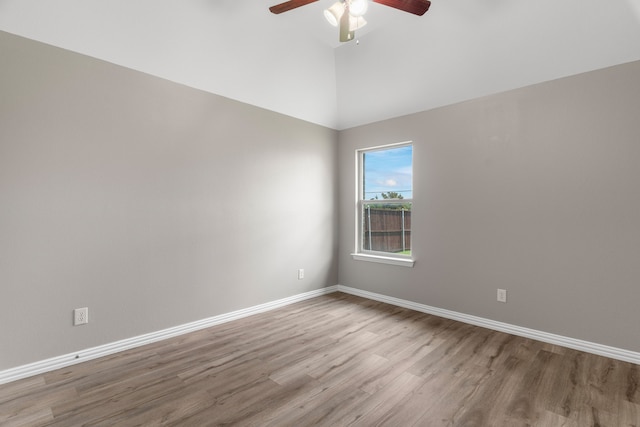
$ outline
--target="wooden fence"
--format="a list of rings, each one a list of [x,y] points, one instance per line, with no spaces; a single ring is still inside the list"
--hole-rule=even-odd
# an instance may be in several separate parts
[[[384,209],[372,207],[367,207],[364,212],[363,231],[363,249],[376,251],[397,253],[411,250],[411,211],[398,209]]]

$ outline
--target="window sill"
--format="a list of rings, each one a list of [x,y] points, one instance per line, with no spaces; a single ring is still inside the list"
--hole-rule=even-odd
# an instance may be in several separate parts
[[[358,253],[353,253],[352,256],[354,260],[363,261],[393,265],[407,267],[412,268],[415,262],[413,259],[407,258],[403,258],[389,257],[374,255]]]

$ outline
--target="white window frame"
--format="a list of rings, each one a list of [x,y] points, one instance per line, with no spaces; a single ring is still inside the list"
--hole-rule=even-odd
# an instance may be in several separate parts
[[[413,255],[413,249],[411,255],[398,254],[387,252],[368,250],[363,247],[363,237],[364,223],[363,214],[364,206],[372,204],[380,204],[381,200],[370,201],[365,199],[364,190],[364,154],[368,152],[379,151],[407,146],[413,146],[413,141],[407,141],[398,143],[360,149],[356,150],[356,158],[355,225],[356,232],[355,239],[355,252],[351,254],[354,260],[387,264],[408,267],[413,267],[415,262]],[[384,200],[384,204],[402,204],[411,203],[413,216],[413,198],[410,199]],[[413,153],[412,155],[412,168],[413,166]],[[412,194],[413,192],[413,181],[412,183]]]

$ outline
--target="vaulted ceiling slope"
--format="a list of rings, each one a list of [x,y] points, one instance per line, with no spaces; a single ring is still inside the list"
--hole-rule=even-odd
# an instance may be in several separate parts
[[[324,20],[322,11],[334,0],[322,0],[277,16],[267,10],[278,0],[48,0],[0,0],[0,30],[57,46],[237,100],[336,129],[343,129],[567,76],[640,59],[640,0],[434,0],[428,13],[420,17],[373,3],[367,13],[368,25],[356,33],[359,42],[339,44],[337,31]]]

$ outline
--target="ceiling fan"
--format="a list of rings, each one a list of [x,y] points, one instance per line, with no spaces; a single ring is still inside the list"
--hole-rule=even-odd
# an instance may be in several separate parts
[[[339,41],[346,42],[353,40],[356,30],[363,27],[366,23],[363,16],[367,9],[369,0],[340,0],[324,11],[325,18],[334,26],[339,26]],[[428,0],[372,0],[373,2],[381,4],[420,16],[422,16],[429,8],[432,3]],[[272,6],[268,9],[275,14],[279,14],[317,1],[319,0],[291,0]]]

